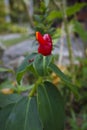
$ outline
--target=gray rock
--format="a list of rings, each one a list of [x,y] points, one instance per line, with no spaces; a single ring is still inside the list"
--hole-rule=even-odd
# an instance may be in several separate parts
[[[0,35],[0,39],[5,40],[10,40],[16,38],[20,38],[22,36],[19,34],[7,34],[5,35]]]
[[[82,43],[81,39],[77,38],[79,39],[75,39],[74,37],[71,37],[71,42],[73,55],[76,57],[83,57],[84,53],[84,52],[83,41]],[[64,43],[63,49],[64,51],[63,52],[63,56],[66,57],[70,56],[69,55],[68,51],[67,42],[65,38],[63,39]],[[59,47],[61,43],[60,44],[60,39],[59,39],[57,44],[58,46],[54,49],[53,53],[55,54],[59,54],[60,52],[60,48]],[[58,47],[58,48],[57,49],[57,47]]]
[[[84,45],[82,44],[84,44],[80,38],[76,38],[72,36],[71,35],[71,40],[72,50],[73,54],[74,64],[79,64],[79,61],[77,59],[78,57],[83,58],[84,56]],[[62,52],[61,51],[60,53],[60,48],[59,48],[61,44],[60,41],[62,40],[59,39],[57,44],[57,48],[56,46],[53,52],[53,54],[54,54],[58,55],[56,54],[61,55],[61,52],[62,54],[62,59],[61,64],[64,65],[69,65],[70,61],[69,60],[69,54],[67,44],[66,38],[64,38],[63,40],[64,44],[63,42],[63,48]]]
[[[20,43],[16,45],[14,45],[7,49],[4,54],[4,57],[14,58],[25,55],[28,53],[30,54],[31,53],[34,51],[35,51],[35,46],[33,46],[33,44],[34,40],[27,40],[25,41]]]
[[[15,70],[19,67],[17,66],[21,66],[20,65],[23,61],[25,57],[23,56],[21,56],[12,60],[7,64],[8,66],[9,67],[13,69],[14,70]]]
[[[37,51],[37,46],[34,45],[36,45],[34,41],[35,40],[27,40],[25,41],[20,43],[12,46],[5,50],[3,57],[3,63],[6,64],[4,65],[8,67],[17,68],[23,59],[26,54],[30,54],[35,51]]]

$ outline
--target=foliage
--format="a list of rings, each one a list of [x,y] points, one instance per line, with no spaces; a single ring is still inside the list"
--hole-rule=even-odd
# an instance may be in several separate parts
[[[46,129],[51,129],[55,128],[55,130],[60,129],[62,130],[64,127],[64,121],[65,117],[64,108],[64,103],[63,98],[60,93],[54,85],[50,82],[45,80],[44,78],[50,76],[46,74],[48,73],[49,75],[50,71],[50,67],[54,69],[51,70],[55,70],[55,66],[51,66],[52,59],[50,56],[46,56],[44,60],[44,58],[42,55],[35,53],[26,57],[22,64],[19,67],[17,71],[17,80],[19,84],[25,72],[30,71],[38,77],[36,82],[33,88],[31,88],[30,94],[25,97],[21,96],[22,95],[17,95],[18,99],[12,101],[13,96],[12,94],[12,97],[8,97],[9,95],[6,96],[1,94],[1,103],[0,101],[1,107],[0,116],[4,119],[0,120],[1,124],[2,124],[0,128],[3,130],[6,128],[10,130],[10,129],[14,128],[15,129],[29,129],[33,127],[41,130],[43,129],[42,126]],[[58,69],[57,73],[67,84],[69,81],[63,73],[57,68],[56,67],[56,71]],[[15,123],[22,124],[21,126],[15,125]],[[30,123],[30,125],[28,125],[30,121],[31,118],[33,122]],[[5,110],[5,114],[3,116],[2,114]],[[15,113],[14,117],[13,119],[13,112],[14,113]],[[43,64],[38,64],[41,62]],[[20,107],[22,108],[20,112]],[[4,105],[3,107],[3,103],[4,101]],[[39,115],[38,117],[38,113],[39,111]],[[9,100],[6,99],[9,98]],[[10,99],[11,101],[11,102],[9,101]],[[54,120],[55,118],[56,120],[56,121]],[[18,98],[21,97],[20,99]],[[19,115],[19,120],[18,118]],[[12,119],[14,120],[13,122]],[[35,123],[36,125],[33,124]],[[15,94],[14,96],[16,96]],[[5,103],[6,101],[6,105]],[[15,104],[16,102],[16,106]],[[32,113],[31,111],[32,109]],[[58,117],[57,115],[58,113]],[[35,94],[36,93],[38,94]],[[38,105],[35,105],[36,104]]]
[[[54,55],[50,55],[44,56],[35,52],[27,55],[24,60],[18,68],[16,72],[16,81],[17,81],[16,85],[8,84],[7,89],[12,90],[11,93],[1,90],[6,89],[6,88],[5,84],[1,84],[0,87],[0,130],[33,130],[64,130],[66,116],[65,118],[65,111],[67,106],[68,111],[70,113],[69,108],[75,109],[73,107],[73,103],[79,103],[79,105],[83,105],[84,104],[83,100],[87,97],[87,93],[85,90],[86,86],[87,74],[87,62],[85,59],[84,64],[85,65],[79,66],[73,66],[76,67],[73,73],[71,73],[71,68],[73,67],[69,66],[71,75],[72,76],[70,77],[62,72],[56,64],[55,65],[54,59]],[[55,32],[56,28],[52,28],[53,21],[52,20],[56,18],[62,18],[67,25],[68,24],[68,23],[67,19],[64,19],[64,15],[61,9],[59,12],[57,10],[54,15],[54,13],[52,10],[51,14],[47,6],[51,3],[50,2],[49,0],[44,0],[45,3],[41,2],[40,7],[41,8],[37,10],[38,14],[34,16],[34,20],[35,30],[33,31],[40,31],[42,34],[47,33],[51,34],[52,37],[55,37],[56,33],[60,33],[61,28]],[[65,14],[67,16],[66,18],[72,15],[73,15],[86,5],[85,3],[81,4],[78,4],[78,3],[73,6],[67,8]],[[35,78],[35,82],[31,83],[29,83],[27,87],[23,83],[23,79],[26,73],[31,73],[33,74]],[[86,37],[86,31],[85,33],[78,22],[74,22],[75,29],[74,31],[78,33],[85,41]],[[80,129],[78,125],[76,124],[77,118],[76,118],[74,113],[72,111],[72,119],[69,119],[70,121],[71,128],[75,130]],[[52,73],[55,73],[61,80],[58,86],[54,85],[51,77]],[[86,118],[85,117],[84,123],[81,128],[81,130],[86,130],[87,126],[87,123],[85,123]],[[0,68],[0,72],[9,72],[12,70],[4,68]],[[67,38],[69,38],[68,26],[67,26],[66,27]],[[74,77],[74,84],[72,83],[73,79],[72,77]],[[18,4],[14,9],[18,8]],[[14,3],[13,1],[13,7],[11,8],[14,8]],[[19,11],[20,13],[21,11],[21,7]],[[83,31],[84,35],[83,37],[82,33]],[[70,39],[66,40],[69,41]],[[80,71],[80,73],[77,72]]]
[[[20,130],[35,129],[43,130],[43,127],[50,130],[54,128],[57,130],[58,128],[62,130],[64,126],[64,106],[63,99],[58,91],[52,83],[48,82],[44,82],[41,86],[40,84],[37,91],[37,95],[39,96],[25,97],[22,96],[17,94],[7,95],[0,94],[0,108],[2,108],[0,111],[0,117],[3,117],[1,118],[0,119],[0,123],[2,124],[0,127],[1,130],[3,130],[7,128],[9,130],[13,128],[15,130],[19,129]],[[58,116],[55,116],[57,115],[58,113]],[[21,110],[19,109],[22,108]],[[19,124],[21,125],[16,125]],[[44,110],[43,108],[44,106]],[[38,113],[39,111],[39,115]],[[55,115],[54,114],[55,111]],[[13,116],[14,114],[14,118]],[[40,118],[39,116],[40,114]],[[54,119],[55,117],[55,121]],[[61,117],[61,121],[60,119]],[[59,125],[58,123],[59,121]],[[3,113],[5,114],[2,114]]]
[[[34,28],[36,32],[37,30],[41,32],[41,34],[43,34],[47,33],[51,35],[52,37],[55,32],[55,28],[53,26],[52,28],[53,21],[51,20],[50,22],[48,18],[47,20],[47,18],[49,14],[49,10],[42,1],[40,4],[41,4],[39,9],[38,9],[35,11],[39,13],[37,14],[35,14],[34,17],[34,25],[35,27]]]
[[[8,8],[10,7],[9,12],[7,11],[5,5],[4,0],[1,0],[0,3],[0,33],[23,33],[27,32],[27,29],[21,26],[16,25],[19,23],[17,22],[21,23],[22,23],[23,18],[26,22],[27,21],[27,17],[24,5],[22,1],[23,0],[20,0],[16,1],[18,0],[13,1],[15,0],[9,1],[9,5],[10,4]],[[10,15],[8,16],[12,19],[11,20],[10,22],[6,21],[6,15]],[[13,23],[15,23],[16,21],[16,24]]]
[[[87,90],[86,92],[87,86],[86,87],[87,81],[87,59],[85,58],[81,59],[79,59],[79,66],[76,66],[75,69],[76,72],[75,77],[75,81],[76,83],[79,87],[79,94],[81,95],[80,102],[81,108],[87,107],[86,106],[86,104],[85,104],[87,97]],[[82,105],[83,104],[85,105]]]
[[[5,9],[4,0],[1,0],[0,3],[0,23],[3,23],[5,20],[5,16],[6,14]]]
[[[87,42],[87,32],[78,21],[73,21],[74,26],[74,30],[81,38],[84,42]]]
[[[8,23],[4,22],[6,23],[1,24],[0,27],[0,33],[26,33],[28,30],[24,27],[20,26],[16,24]]]
[[[76,3],[76,4],[70,7],[67,7],[67,8],[66,12],[68,17],[69,17],[80,11],[83,7],[87,5],[86,3]],[[48,19],[52,20],[56,18],[62,18],[63,16],[62,11],[61,11],[53,10],[55,11],[51,11],[48,17]]]
[[[18,22],[22,22],[24,19],[26,21],[27,18],[26,15],[27,17],[26,13],[26,9],[25,8],[22,0],[11,0],[10,3],[10,11],[11,9],[10,14],[12,21],[17,23]]]
[[[77,116],[74,112],[73,110],[71,113],[72,119],[71,117],[69,121],[70,121],[71,130],[86,130],[87,128],[87,116],[86,112],[84,113],[82,113],[82,115]],[[79,124],[79,125],[78,126],[78,124]]]

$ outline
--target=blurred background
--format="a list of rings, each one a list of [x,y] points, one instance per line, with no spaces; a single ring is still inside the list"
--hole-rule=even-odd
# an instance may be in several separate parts
[[[12,89],[10,89],[14,87],[18,84],[16,84],[15,74],[11,73],[11,70],[15,72],[17,68],[22,62],[27,54],[30,54],[37,51],[37,43],[35,37],[35,32],[39,30],[42,34],[47,33],[48,33],[52,36],[53,42],[53,52],[52,52],[55,58],[55,62],[58,66],[65,74],[69,76],[69,77],[76,86],[78,86],[78,91],[80,95],[80,99],[76,99],[73,94],[69,91],[64,83],[54,74],[51,75],[51,79],[60,91],[62,91],[62,95],[64,96],[67,105],[66,106],[66,113],[67,117],[65,126],[65,130],[87,130],[87,0],[66,0],[68,1],[60,0],[0,0],[0,93],[13,93]],[[28,73],[29,74],[26,74],[23,83],[24,81],[24,86],[29,85],[27,84],[32,84],[35,80],[32,74]],[[65,9],[65,14],[64,12]]]

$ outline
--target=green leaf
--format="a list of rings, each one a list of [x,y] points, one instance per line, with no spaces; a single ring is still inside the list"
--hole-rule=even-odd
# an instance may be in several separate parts
[[[38,22],[41,23],[41,19],[40,15],[36,15],[35,13],[34,17],[35,19],[35,23],[39,24],[38,23]]]
[[[51,62],[53,57],[51,56],[53,55],[48,55],[50,56],[46,56],[45,59],[45,64],[44,65],[48,67]]]
[[[69,16],[73,15],[78,12],[84,7],[87,6],[87,3],[83,2],[85,3],[77,3],[72,6],[68,7],[66,11],[67,12],[67,16]]]
[[[0,90],[4,88],[10,88],[14,89],[14,85],[12,85],[12,81],[9,81],[8,80],[4,81],[4,82],[0,84]]]
[[[18,86],[18,88],[14,88],[14,90],[19,91],[18,89],[19,87],[20,91],[20,92],[25,91],[30,91],[34,86],[34,84],[26,86],[20,86],[22,85]]]
[[[76,3],[75,5],[68,7],[67,6],[66,13],[68,17],[73,15],[79,11],[85,6],[87,6],[87,3]],[[52,20],[56,18],[63,18],[62,11],[59,11],[55,10],[51,12],[47,18],[50,20]]]
[[[77,21],[73,21],[74,25],[74,31],[79,34],[79,35],[85,43],[86,41],[87,43],[87,31],[82,27],[81,23],[80,23]]]
[[[52,59],[52,57],[50,56],[43,56],[40,54],[38,54],[35,59],[33,63],[34,68],[37,74],[41,76],[47,75],[47,68],[50,63]]]
[[[55,11],[50,11],[52,12],[48,15],[47,19],[52,20],[54,20],[56,18],[62,18],[62,13],[63,12],[59,11],[53,10]]]
[[[35,60],[34,61],[33,65],[36,72],[38,74],[41,76],[45,75],[44,74],[43,61],[43,56],[41,55],[37,55]]]
[[[36,97],[29,98],[27,97],[23,97],[21,100],[12,105],[12,104],[7,106],[0,110],[0,130],[42,130],[41,122],[40,122],[38,113],[37,108]]]
[[[57,76],[59,76],[67,85],[70,90],[74,93],[77,98],[79,98],[79,94],[77,88],[77,86],[73,85],[70,80],[58,67],[54,64],[50,64],[49,66],[51,70],[57,74]]]
[[[1,93],[0,94],[0,108],[6,107],[7,105],[15,103],[19,101],[22,97],[20,95],[16,94],[5,95]]]
[[[46,8],[49,4],[50,0],[44,0]]]
[[[43,85],[39,85],[37,92],[37,99],[38,107],[40,118],[42,122],[44,130],[64,130],[64,124],[65,116],[64,103],[63,98],[60,93],[57,89],[53,84],[49,82],[45,82]]]
[[[22,78],[26,71],[27,72],[30,68],[31,70],[31,67],[33,63],[34,59],[35,60],[37,53],[32,53],[32,54],[27,56],[17,70],[16,78],[19,85]]]

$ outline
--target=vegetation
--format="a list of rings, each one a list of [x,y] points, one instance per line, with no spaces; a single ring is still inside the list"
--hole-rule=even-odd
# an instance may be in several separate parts
[[[37,4],[35,0],[35,5],[33,5],[34,11],[31,17],[30,13],[26,9],[29,5],[28,0],[20,0],[18,1],[10,1],[11,6],[12,13],[11,11],[11,16],[13,23],[9,25],[7,29],[7,22],[4,31],[2,27],[2,30],[4,33],[5,29],[9,32],[9,29],[16,21],[19,25],[20,19],[18,15],[20,12],[21,22],[24,23],[28,22],[31,18],[30,23],[33,33],[29,36],[23,32],[20,38],[16,39],[8,40],[2,40],[3,43],[8,46],[11,44],[17,44],[20,40],[20,42],[26,39],[30,39],[32,36],[35,40],[33,46],[37,46],[37,50],[31,54],[27,54],[27,55],[21,64],[17,67],[16,71],[5,67],[0,67],[0,74],[9,73],[16,78],[12,81],[9,81],[9,78],[7,78],[3,81],[1,81],[0,88],[0,130],[42,130],[87,130],[87,103],[86,105],[87,99],[87,63],[87,49],[85,44],[87,41],[87,32],[82,26],[80,22],[76,19],[76,15],[82,8],[87,7],[87,5],[85,2],[81,3],[77,3],[74,5],[67,7],[67,1],[65,0],[58,1],[54,0],[41,0]],[[84,44],[84,57],[82,58],[75,57],[73,53],[72,42],[71,37],[73,33],[75,41],[76,39],[75,35],[79,36],[82,40]],[[62,65],[63,50],[60,48],[64,47],[64,37],[66,40],[69,56],[69,65]],[[53,49],[57,46],[57,41],[60,41],[59,45],[61,52],[57,56],[52,53]],[[28,81],[26,86],[24,81],[26,78]],[[75,60],[77,60],[79,64],[75,64]],[[20,27],[19,31],[21,29],[21,25]]]

